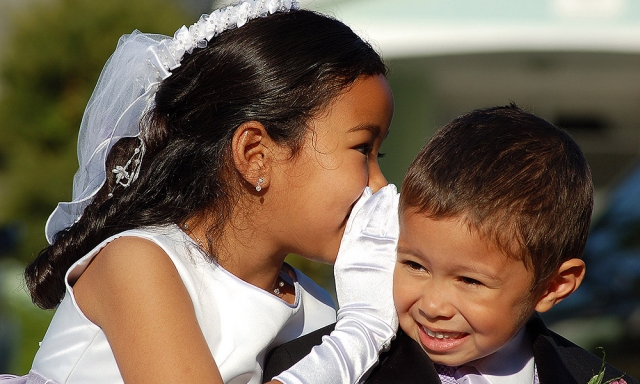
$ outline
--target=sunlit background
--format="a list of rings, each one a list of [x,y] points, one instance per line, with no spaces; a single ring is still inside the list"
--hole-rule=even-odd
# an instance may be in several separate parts
[[[597,193],[593,230],[587,249],[587,278],[578,292],[544,317],[551,328],[598,355],[604,347],[609,362],[635,376],[640,376],[640,172],[637,168],[640,145],[640,0],[302,0],[303,7],[319,10],[346,22],[380,51],[390,67],[389,79],[395,96],[396,109],[390,135],[384,145],[381,165],[389,181],[398,184],[412,158],[438,127],[467,110],[513,102],[562,127],[566,128],[582,147],[591,166]],[[167,34],[223,3],[201,0],[0,0],[0,372],[26,373],[53,313],[34,308],[24,290],[20,272],[45,244],[44,223],[57,201],[69,200],[72,176],[76,169],[75,142],[81,115],[104,62],[115,47],[118,36],[136,29]],[[332,292],[331,267],[314,264],[293,256],[289,259]]]

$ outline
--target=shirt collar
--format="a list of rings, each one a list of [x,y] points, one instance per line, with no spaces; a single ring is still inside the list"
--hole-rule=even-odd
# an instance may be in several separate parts
[[[526,333],[525,327],[522,328],[511,341],[499,350],[490,355],[476,361],[471,364],[492,384],[530,383],[534,383],[534,358],[532,344]]]

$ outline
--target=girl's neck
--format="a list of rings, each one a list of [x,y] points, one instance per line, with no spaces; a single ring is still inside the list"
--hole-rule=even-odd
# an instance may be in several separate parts
[[[205,221],[196,219],[185,222],[181,227],[209,256],[214,258],[222,267],[242,280],[259,288],[272,292],[278,287],[281,294],[290,291],[285,287],[279,287],[281,281],[279,277],[287,252],[279,252],[269,239],[267,230],[256,230],[250,225],[242,225],[238,223],[228,223],[223,232],[220,241],[212,247],[207,240],[206,231],[209,225]],[[209,249],[214,249],[214,255],[210,254]]]

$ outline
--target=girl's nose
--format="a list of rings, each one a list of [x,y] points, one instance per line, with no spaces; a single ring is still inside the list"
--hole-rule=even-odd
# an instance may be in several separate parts
[[[369,162],[369,174],[368,185],[371,189],[373,193],[377,192],[380,189],[388,184],[388,183],[381,170],[378,163],[377,159]]]

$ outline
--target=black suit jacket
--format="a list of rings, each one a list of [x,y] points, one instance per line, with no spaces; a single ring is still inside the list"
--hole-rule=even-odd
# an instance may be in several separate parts
[[[527,324],[527,332],[534,338],[533,348],[540,384],[587,384],[593,375],[599,372],[602,362],[602,358],[594,355],[549,330],[536,314]],[[414,384],[441,384],[440,380],[431,360],[415,341],[399,330],[399,331],[389,350],[381,354],[379,364],[374,368],[366,381],[369,384],[386,384],[391,383]],[[334,327],[331,325],[275,348],[267,357],[264,373],[265,382],[269,380],[292,365],[310,352],[312,348],[322,342],[322,336],[329,334]],[[603,382],[624,375],[619,370],[607,365]],[[640,384],[633,378],[625,374],[624,378],[628,384]]]

